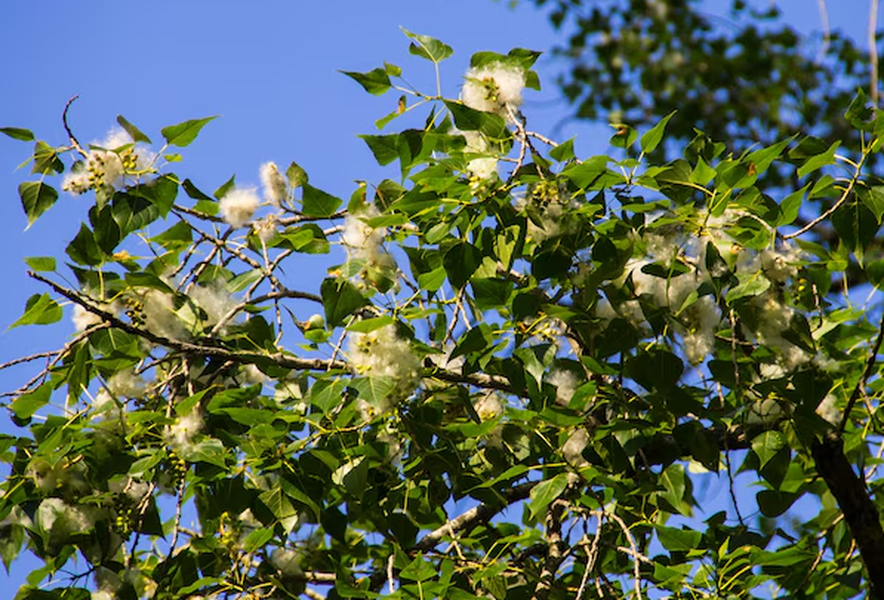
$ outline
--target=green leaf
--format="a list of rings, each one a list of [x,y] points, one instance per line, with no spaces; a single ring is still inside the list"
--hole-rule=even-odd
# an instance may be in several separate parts
[[[24,182],[19,185],[19,193],[22,206],[28,218],[28,228],[47,210],[52,207],[58,198],[58,192],[52,187],[42,182]]]
[[[817,170],[823,166],[833,164],[836,162],[834,155],[840,145],[841,141],[833,142],[826,152],[817,155],[810,158],[798,169],[797,174],[799,178],[803,177],[810,173]]]
[[[660,525],[655,526],[660,543],[670,552],[685,552],[699,548],[703,536],[701,532],[688,529],[678,529]]]
[[[677,463],[669,466],[661,473],[658,480],[663,486],[664,490],[658,494],[683,516],[690,516],[692,512],[690,505],[685,500],[687,486],[685,470],[683,465]]]
[[[143,229],[160,217],[160,210],[146,198],[142,196],[135,196],[122,192],[118,192],[113,196],[111,208],[112,217],[119,229],[119,235],[124,238],[131,233]]]
[[[882,221],[882,216],[884,216],[884,186],[873,186],[869,188],[861,188],[857,190],[857,195],[863,203],[875,216],[879,225]]]
[[[354,285],[344,278],[326,278],[319,287],[325,311],[326,321],[329,327],[335,327],[342,324],[346,318],[364,305],[366,300]]]
[[[10,568],[12,563],[18,556],[23,546],[25,538],[25,528],[21,525],[13,523],[4,528],[4,534],[0,539],[0,556],[8,575],[10,572]]]
[[[656,175],[655,179],[661,192],[669,198],[678,202],[683,202],[690,198],[693,193],[693,189],[691,183],[692,170],[689,163],[683,159],[679,159],[670,163],[661,171]]]
[[[369,333],[390,324],[395,323],[395,319],[388,315],[374,318],[362,319],[355,321],[346,327],[347,332],[348,331],[363,333]]]
[[[30,417],[49,402],[51,396],[52,388],[51,383],[46,382],[33,391],[20,396],[12,403],[11,408],[18,418],[24,420]]]
[[[801,493],[789,493],[773,490],[762,490],[755,497],[761,512],[765,517],[772,518],[778,517],[785,513],[802,495]]]
[[[854,128],[865,131],[872,131],[874,128],[874,123],[875,109],[870,102],[862,88],[857,88],[857,92],[844,114],[844,117]]]
[[[218,200],[221,200],[228,193],[235,188],[235,175],[232,175],[230,179],[229,179],[217,189],[213,192],[213,196]]]
[[[14,139],[22,141],[32,141],[36,138],[31,131],[27,129],[11,127],[0,128],[0,132]]]
[[[763,468],[777,453],[777,452],[787,444],[784,436],[780,431],[766,431],[752,439],[752,448],[759,459],[759,468]]]
[[[579,188],[585,189],[591,187],[607,170],[608,156],[600,156],[593,157],[578,164],[572,165],[563,170],[562,175],[568,178]]]
[[[781,156],[786,147],[796,138],[792,136],[765,148],[760,149],[752,152],[745,157],[742,162],[750,166],[755,175],[759,175],[768,169],[771,163]]]
[[[460,102],[452,101],[445,101],[446,106],[452,114],[456,127],[463,131],[479,131],[492,141],[500,141],[508,139],[510,135],[503,118],[498,115],[473,109]]]
[[[878,222],[874,214],[862,203],[854,199],[840,207],[831,217],[832,224],[837,234],[847,247],[854,253],[858,261],[862,266],[865,251],[874,240],[879,228]]]
[[[778,227],[788,225],[794,222],[798,215],[800,208],[804,201],[804,197],[811,185],[810,182],[803,187],[784,198],[780,204],[780,215],[777,224]]]
[[[187,146],[194,141],[203,127],[218,116],[213,116],[205,118],[185,121],[176,125],[166,127],[161,130],[167,144],[182,147]]]
[[[363,87],[368,92],[373,95],[381,95],[388,91],[392,85],[387,72],[382,68],[377,68],[365,73],[345,71],[338,71],[353,79]]]
[[[471,281],[476,306],[481,310],[501,309],[507,306],[511,294],[514,288],[513,282],[495,278],[476,278]]]
[[[653,152],[662,140],[665,130],[667,124],[677,111],[673,111],[664,117],[651,129],[642,135],[640,142],[642,152],[646,154]]]
[[[286,171],[286,176],[289,181],[289,185],[293,189],[297,188],[307,183],[309,178],[305,170],[293,160]]]
[[[759,566],[771,566],[788,567],[805,562],[809,564],[815,559],[816,551],[811,551],[805,547],[782,547],[778,548],[774,551],[765,551],[753,554],[753,564]],[[762,507],[762,512],[767,516],[776,516],[767,514]],[[758,498],[760,507],[763,502]],[[768,498],[763,501],[768,505]]]
[[[264,273],[263,269],[256,268],[244,272],[238,275],[228,282],[227,289],[230,293],[238,293],[248,288],[263,277]]]
[[[140,184],[129,188],[126,193],[131,196],[145,199],[157,208],[161,217],[165,217],[174,205],[175,200],[178,192],[178,184],[173,175],[168,174],[156,178],[144,184]]]
[[[396,388],[397,383],[394,378],[386,376],[374,376],[355,378],[352,382],[352,387],[358,391],[358,396],[370,404],[375,407],[380,407],[387,403],[389,398]]]
[[[486,323],[480,323],[479,325],[468,330],[458,343],[452,352],[449,361],[460,356],[483,350],[491,343],[490,329]]]
[[[379,165],[384,166],[394,161],[399,158],[399,134],[391,134],[389,135],[362,135],[358,136],[367,143]]]
[[[450,248],[443,258],[443,264],[448,276],[450,283],[456,288],[462,288],[469,280],[478,268],[481,261],[481,254],[478,249],[466,242],[459,242]]]
[[[197,200],[212,201],[212,198],[204,193],[200,190],[192,183],[190,179],[186,179],[182,182],[182,186],[184,189],[186,194],[191,198]]]
[[[24,314],[7,329],[11,329],[20,326],[36,324],[41,325],[55,323],[62,319],[63,313],[61,306],[50,297],[48,293],[34,294],[27,300]]]
[[[66,248],[66,252],[71,259],[78,264],[88,266],[96,266],[101,264],[104,260],[104,255],[95,240],[92,232],[86,225],[81,223],[81,227],[77,235]]]
[[[274,532],[273,529],[267,528],[260,528],[251,532],[243,541],[243,548],[246,553],[254,553],[266,546],[274,536]]]
[[[549,152],[550,157],[557,161],[562,162],[573,160],[575,157],[573,146],[574,142],[574,137],[568,140],[551,149]]]
[[[812,354],[816,352],[816,348],[808,320],[801,313],[795,312],[791,317],[787,328],[782,333],[783,337],[800,348]]]
[[[759,273],[751,272],[752,273],[740,272],[738,276],[739,283],[728,291],[726,298],[728,305],[732,304],[737,300],[748,296],[753,297],[767,290],[770,286],[770,281]]]
[[[321,228],[314,223],[308,223],[302,226],[287,228],[280,236],[288,242],[294,251],[310,254],[322,254],[330,252],[330,245]]]
[[[408,564],[399,574],[401,578],[414,581],[425,581],[434,577],[437,575],[437,569],[431,561],[425,560],[420,552],[417,557]]]
[[[453,49],[446,44],[432,37],[413,33],[404,28],[399,28],[404,32],[406,36],[413,40],[409,47],[409,52],[414,55],[427,59],[435,63],[437,63],[447,58],[453,54]]]
[[[292,505],[288,497],[284,494],[281,486],[279,486],[263,492],[259,495],[259,499],[270,511],[278,521],[283,521],[293,516],[297,516],[297,512]]]
[[[707,185],[716,175],[716,171],[705,162],[701,157],[697,157],[697,163],[691,174],[691,181],[701,186]]]
[[[331,217],[343,203],[343,200],[319,189],[311,186],[305,183],[303,186],[302,208],[304,215],[312,217]]]
[[[58,155],[57,149],[49,145],[45,141],[38,140],[35,144],[33,156],[34,163],[31,172],[45,175],[63,172],[64,166]]]
[[[165,231],[151,238],[151,242],[157,243],[167,250],[180,249],[186,248],[192,243],[193,237],[193,232],[191,226],[185,221],[179,221]]]
[[[549,504],[561,495],[568,486],[568,475],[565,473],[560,473],[551,479],[543,481],[532,488],[529,495],[530,499],[528,506],[531,519],[536,519],[538,515],[544,513]]]
[[[632,127],[625,124],[611,124],[616,129],[615,134],[610,139],[610,144],[614,147],[629,149],[635,142],[638,136],[637,131]]]
[[[160,278],[152,273],[144,272],[132,272],[126,274],[125,279],[126,283],[131,287],[144,287],[158,290],[165,294],[175,294],[174,290]]]
[[[638,383],[650,391],[656,390],[663,391],[670,390],[676,387],[684,370],[684,364],[681,359],[665,348],[656,347],[640,353],[627,361],[627,371]]]
[[[149,144],[152,143],[150,139],[134,125],[121,115],[117,115],[117,122],[132,138],[136,143],[141,142]]]
[[[33,271],[40,272],[51,272],[56,270],[56,259],[53,257],[29,257],[24,259],[26,263]]]

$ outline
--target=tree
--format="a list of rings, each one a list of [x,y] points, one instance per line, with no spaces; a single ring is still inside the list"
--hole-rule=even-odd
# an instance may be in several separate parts
[[[689,142],[695,135],[695,127],[732,148],[746,148],[753,144],[769,145],[797,131],[815,135],[831,144],[837,140],[858,152],[862,142],[840,117],[857,87],[866,85],[872,73],[871,97],[877,102],[877,57],[874,46],[866,52],[848,36],[828,29],[827,2],[820,2],[823,27],[811,40],[783,18],[777,4],[731,0],[730,10],[712,14],[709,7],[697,1],[616,0],[608,3],[591,0],[533,0],[540,7],[550,7],[549,17],[554,26],[567,33],[566,43],[554,52],[567,67],[558,84],[575,107],[578,119],[608,119],[647,128],[677,108],[681,117],[670,125],[669,138]],[[671,146],[670,158],[678,155],[678,147]],[[876,14],[877,2],[872,2],[872,15]],[[662,146],[658,150],[662,156],[668,147]]]
[[[210,117],[162,128],[162,145],[119,116],[120,132],[98,146],[83,146],[70,128],[70,144],[53,148],[22,128],[3,128],[7,136],[34,143],[31,180],[18,189],[30,222],[51,208],[63,190],[95,199],[87,220],[74,230],[62,267],[54,256],[29,258],[30,274],[47,288],[30,299],[15,326],[53,324],[70,308],[79,331],[59,349],[17,360],[47,365],[7,396],[21,434],[0,436],[0,454],[10,473],[2,484],[0,556],[8,567],[25,548],[44,562],[16,598],[159,598],[414,597],[577,598],[669,595],[749,597],[777,594],[849,599],[884,588],[884,539],[878,511],[879,364],[881,263],[866,254],[884,215],[882,188],[866,164],[881,148],[884,120],[860,92],[843,116],[862,141],[860,151],[842,153],[804,134],[743,152],[699,134],[669,163],[651,160],[680,114],[670,114],[641,134],[624,124],[611,139],[613,156],[577,157],[572,145],[529,130],[520,106],[524,88],[537,88],[536,52],[517,48],[508,54],[476,53],[457,100],[411,88],[396,65],[347,74],[371,94],[401,93],[379,125],[414,122],[396,132],[362,136],[381,165],[399,164],[391,180],[358,184],[348,203],[322,190],[298,164],[261,166],[262,194],[227,181],[209,195],[202,180],[173,173]],[[437,73],[453,49],[436,39],[408,32],[411,53],[427,59]],[[693,489],[705,477],[728,481],[734,509],[702,505]],[[340,259],[321,283],[288,278],[307,254]],[[734,490],[738,472],[757,483],[757,515]],[[830,199],[830,209],[796,227],[809,202]],[[774,171],[788,171],[799,185],[783,193]],[[788,524],[789,509],[804,499],[800,523]],[[830,224],[838,238],[817,234]]]

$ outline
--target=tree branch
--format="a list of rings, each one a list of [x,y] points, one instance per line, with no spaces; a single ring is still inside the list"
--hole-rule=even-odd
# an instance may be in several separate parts
[[[414,545],[413,550],[418,551],[427,551],[439,544],[446,535],[452,536],[462,531],[468,531],[481,524],[486,523],[497,514],[516,502],[529,498],[530,491],[539,483],[537,481],[525,482],[507,490],[501,494],[501,502],[496,504],[483,503],[451,519],[441,526],[426,535]]]
[[[854,538],[866,568],[871,598],[879,598],[884,591],[884,530],[881,525],[879,514],[862,480],[856,473],[844,454],[842,438],[833,429],[820,441],[816,441],[812,448],[812,454],[818,471],[835,497]]]
[[[558,497],[549,507],[546,518],[546,526],[547,554],[531,600],[544,600],[548,597],[556,578],[556,574],[565,558],[564,551],[565,542],[562,537],[562,518],[568,506],[568,501]]]

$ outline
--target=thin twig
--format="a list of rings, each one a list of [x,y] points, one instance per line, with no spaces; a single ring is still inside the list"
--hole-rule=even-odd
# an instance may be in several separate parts
[[[818,64],[822,63],[829,49],[831,37],[831,33],[828,15],[826,0],[818,0],[818,4],[823,32],[823,41],[817,59]]]
[[[628,552],[634,557],[634,569],[635,589],[637,600],[642,600],[641,587],[640,561],[647,562],[651,562],[648,558],[639,553],[635,540],[625,522],[617,515],[613,513],[602,511],[598,511],[605,515],[606,517],[615,521],[619,526],[623,532],[629,544]],[[628,551],[624,547],[622,551]]]
[[[602,519],[599,515],[592,515],[596,517],[598,524],[595,535],[587,553],[587,560],[584,573],[575,600],[581,600],[586,588],[587,581],[590,574],[593,569],[598,556],[599,546],[599,542],[601,537]],[[598,589],[598,580],[596,579],[596,585]]]
[[[805,233],[827,218],[844,204],[858,181],[861,174],[862,167],[868,155],[866,150],[864,151],[860,160],[855,166],[855,172],[848,185],[838,200],[828,209],[805,225],[797,231],[783,236],[783,240],[788,240],[799,236]]]
[[[879,95],[878,84],[878,55],[876,34],[878,15],[878,0],[870,0],[870,8],[867,32],[869,48],[870,68],[870,91],[871,101],[874,107],[878,108],[878,99]]]
[[[396,590],[395,583],[394,568],[395,554],[391,553],[388,558],[387,565],[387,570],[388,588],[390,594],[394,594]]]
[[[69,126],[67,118],[69,110],[72,105],[79,97],[79,95],[73,95],[67,102],[64,108],[62,116],[63,126],[67,134],[72,145],[83,158],[88,157],[88,153],[83,149]]]
[[[729,455],[729,449],[725,446],[724,456],[725,454],[725,463],[727,472],[729,493],[739,522],[741,526],[745,526],[744,520],[740,510],[735,492],[734,480],[731,463]],[[726,437],[725,439],[725,445],[726,443]]]
[[[882,318],[879,328],[877,337],[867,360],[866,366],[860,379],[857,383],[846,406],[840,423],[838,429],[839,434],[843,434],[850,415],[851,410],[861,394],[864,394],[864,389],[868,380],[872,374],[875,368],[878,353],[884,340],[884,318]]]
[[[19,364],[29,362],[43,358],[48,358],[56,355],[58,351],[51,351],[47,352],[42,352],[19,358],[0,364],[0,370],[2,370]]]

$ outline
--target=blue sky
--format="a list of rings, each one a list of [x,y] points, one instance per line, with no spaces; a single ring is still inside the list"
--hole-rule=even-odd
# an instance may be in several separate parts
[[[0,100],[0,126],[26,127],[53,145],[67,142],[60,116],[66,101],[76,93],[81,97],[71,108],[70,123],[82,143],[103,139],[120,113],[157,141],[160,128],[188,119],[218,114],[222,117],[208,125],[195,143],[184,150],[184,161],[174,172],[191,177],[203,190],[212,191],[235,173],[238,182],[258,184],[258,165],[270,159],[284,166],[294,159],[308,170],[312,184],[348,198],[355,179],[377,180],[383,175],[357,133],[374,133],[373,121],[394,109],[395,95],[374,98],[336,70],[367,71],[387,61],[400,65],[414,83],[431,86],[431,64],[407,54],[407,41],[398,26],[437,37],[454,47],[456,54],[442,65],[443,91],[455,97],[471,53],[481,50],[507,51],[515,46],[546,51],[562,39],[532,5],[524,1],[512,11],[506,1],[478,0],[407,1],[403,0],[299,2],[265,1],[250,3],[225,0],[182,2],[159,0],[148,5],[126,2],[2,2],[0,20],[5,26],[0,41],[0,71],[4,78]],[[60,256],[89,208],[89,198],[62,194],[58,204],[27,231],[16,188],[28,178],[28,169],[15,170],[29,155],[29,145],[0,136],[0,282],[0,363],[25,354],[60,347],[73,329],[68,318],[55,326],[3,330],[19,316],[29,295],[43,290],[26,276],[23,256]],[[538,64],[545,91],[527,93],[524,110],[533,129],[548,132],[569,113],[566,104],[558,98],[553,81],[560,65],[546,56]],[[570,122],[556,134],[561,140],[577,134],[577,153],[588,155],[606,152],[609,128]],[[868,2],[832,2],[831,25],[858,37],[864,35]],[[794,25],[804,31],[820,28],[816,3],[809,0],[778,2]],[[0,372],[0,390],[12,390],[33,371],[14,369]],[[323,270],[315,267],[302,275],[318,284]],[[17,586],[27,573],[21,564],[10,580]],[[731,2],[717,0],[705,3],[713,13]],[[0,432],[14,429],[0,414]]]

